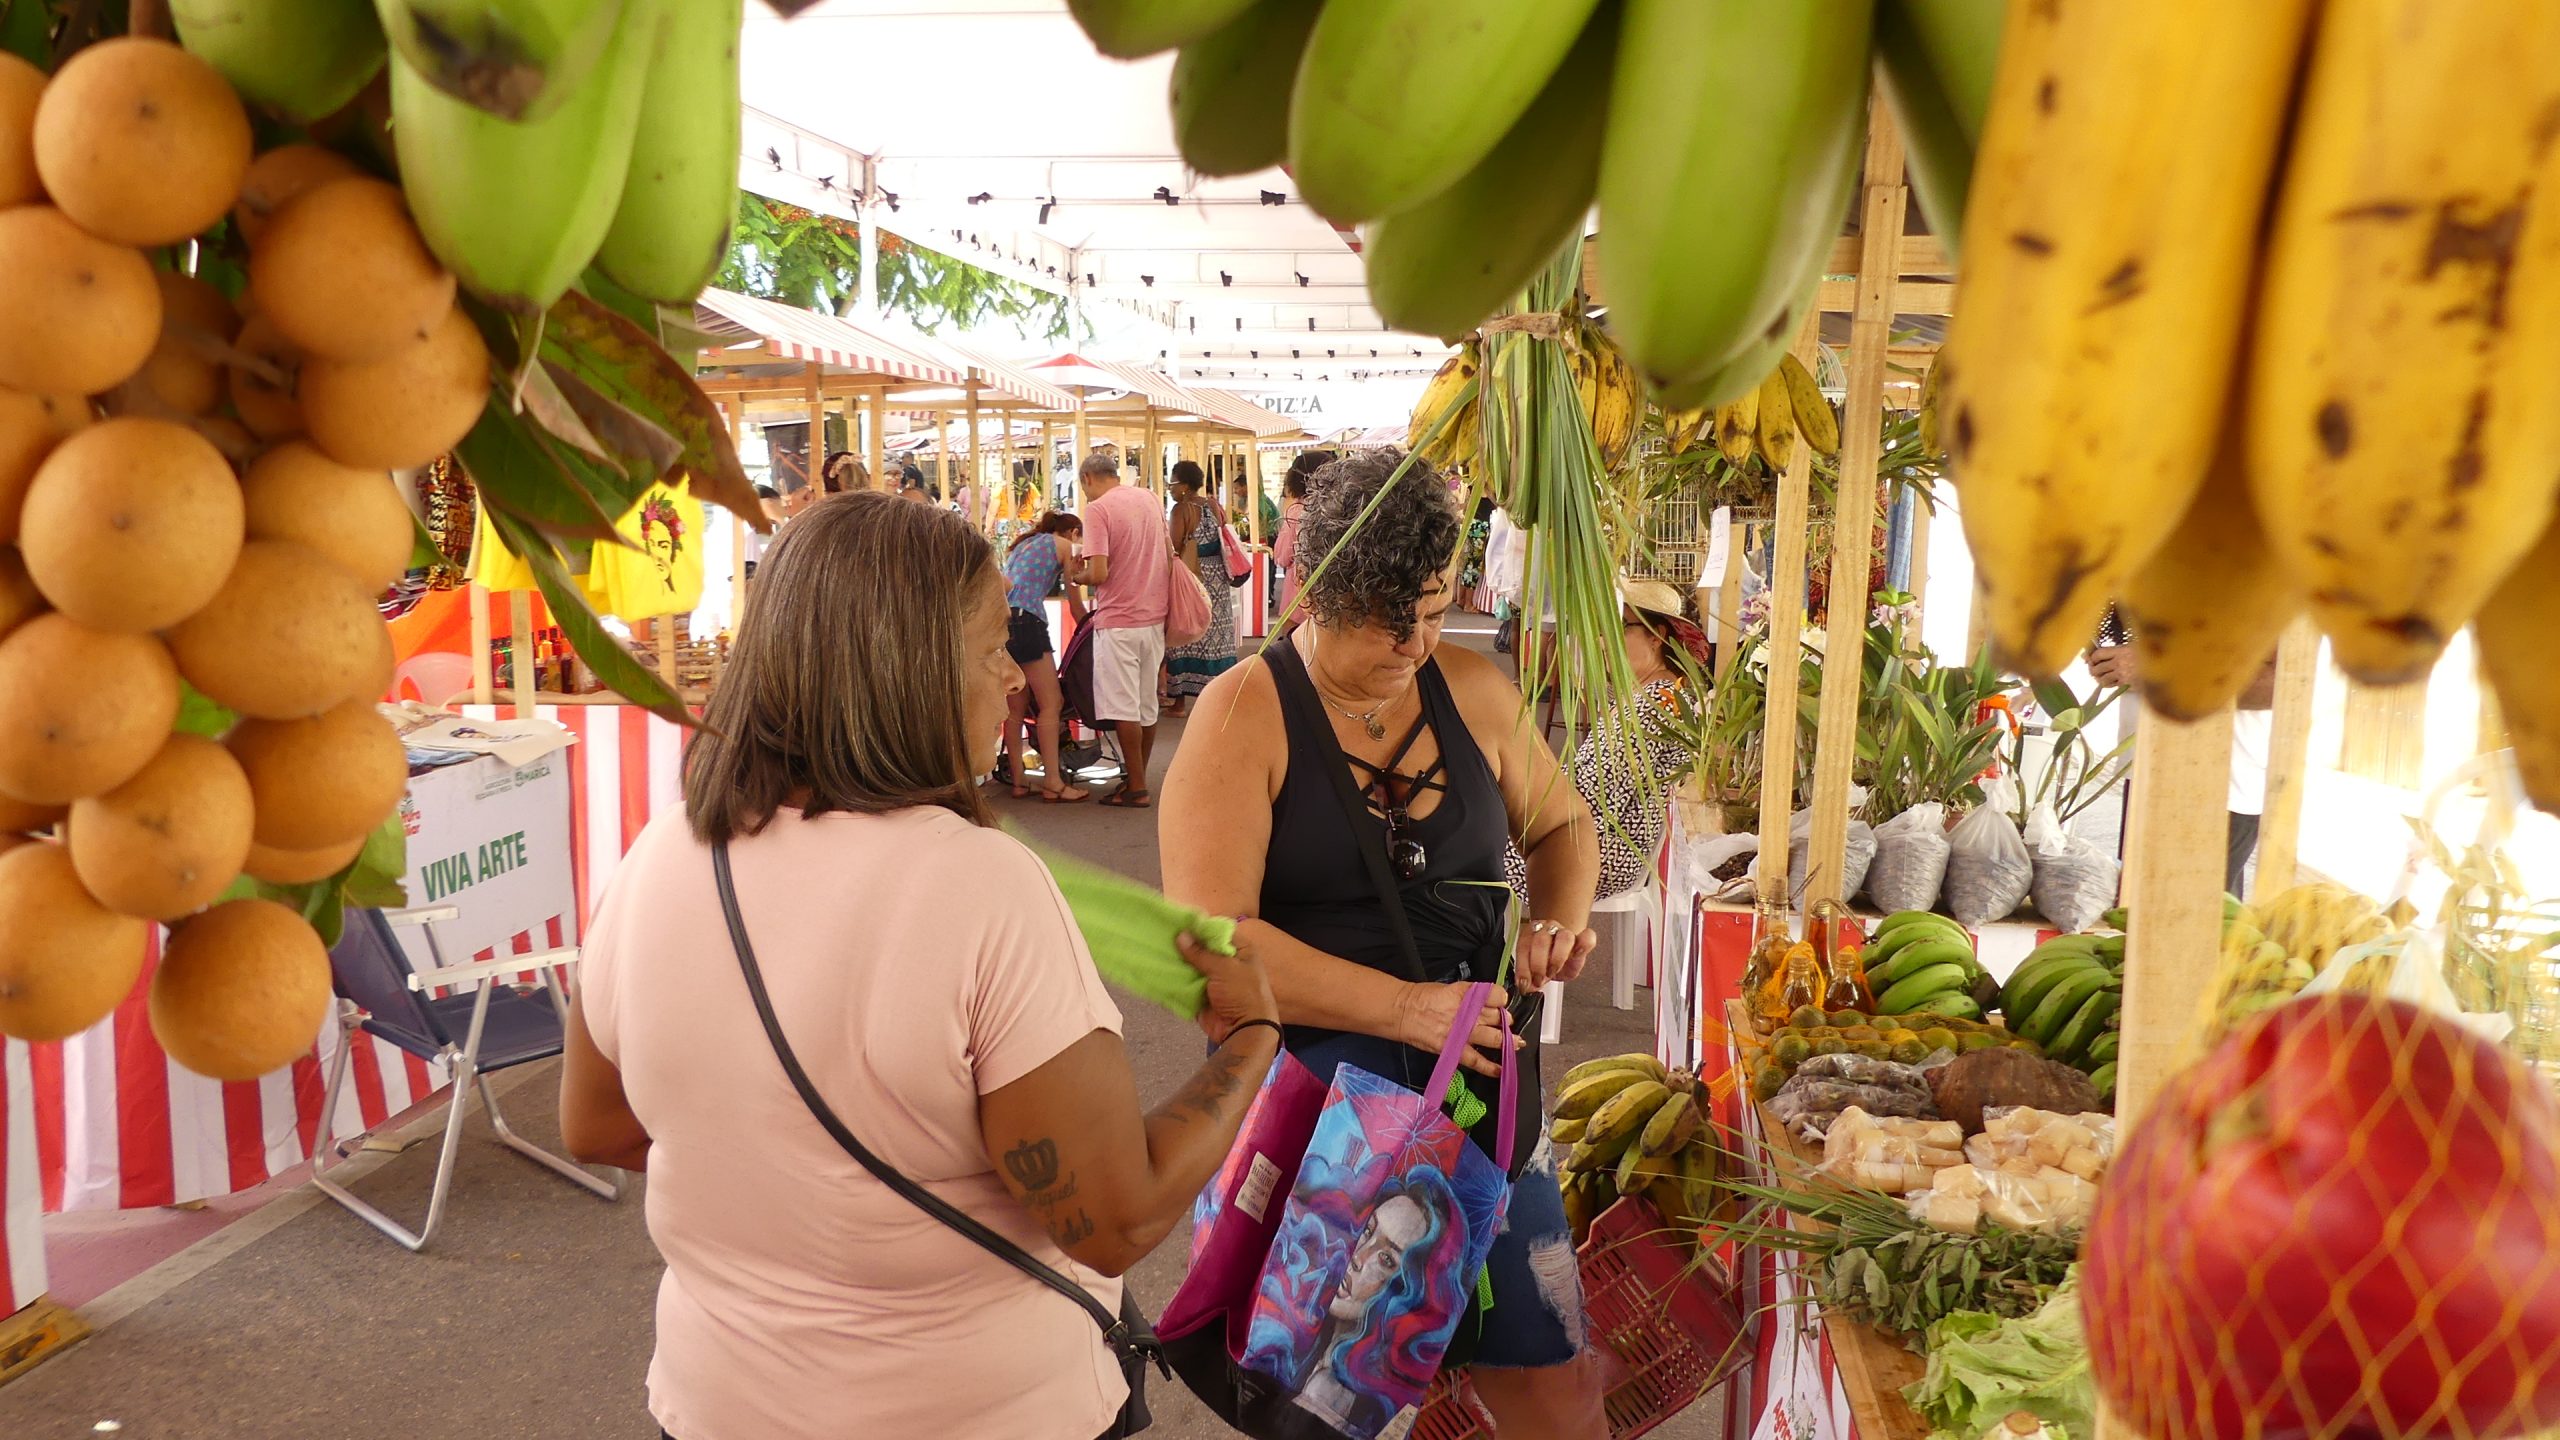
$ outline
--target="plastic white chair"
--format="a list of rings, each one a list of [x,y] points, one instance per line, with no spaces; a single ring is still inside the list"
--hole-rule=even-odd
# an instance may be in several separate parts
[[[1604,945],[1609,958],[1613,1007],[1623,1010],[1634,1008],[1638,975],[1650,973],[1653,943],[1662,902],[1658,879],[1649,872],[1645,884],[1594,903],[1592,914],[1613,916]],[[1562,982],[1550,981],[1545,988],[1546,999],[1541,1024],[1541,1043],[1560,1043],[1564,988]],[[1641,950],[1635,934],[1640,925],[1644,934]]]

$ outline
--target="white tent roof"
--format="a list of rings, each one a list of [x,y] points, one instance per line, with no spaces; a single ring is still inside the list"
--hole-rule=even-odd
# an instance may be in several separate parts
[[[1360,261],[1343,234],[1302,204],[1282,171],[1222,181],[1191,176],[1176,152],[1165,102],[1171,56],[1124,64],[1095,53],[1059,0],[826,0],[789,22],[749,6],[740,55],[746,111],[741,180],[751,191],[849,217],[867,180],[880,192],[883,230],[1060,291],[1073,283],[1114,356],[1166,367],[1178,382],[1251,388],[1265,376],[1429,373],[1447,351],[1437,340],[1387,331],[1367,301]],[[1143,320],[1113,323],[1098,300],[1129,307]]]

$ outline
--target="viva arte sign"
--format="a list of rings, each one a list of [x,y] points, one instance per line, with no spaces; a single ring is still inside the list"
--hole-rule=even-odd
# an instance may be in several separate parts
[[[488,756],[414,775],[402,810],[411,867],[405,881],[411,907],[455,906],[460,915],[437,932],[448,964],[485,949],[504,949],[518,933],[542,934],[550,919],[576,915],[568,829],[569,794],[566,753],[556,752],[517,768]],[[402,930],[404,943],[412,942],[415,930]]]

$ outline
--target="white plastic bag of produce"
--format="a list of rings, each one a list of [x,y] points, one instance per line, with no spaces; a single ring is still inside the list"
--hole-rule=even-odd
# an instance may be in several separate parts
[[[2029,813],[2021,836],[2031,856],[2040,857],[2060,855],[2067,849],[2070,838],[2064,830],[2051,805],[2040,800]]]
[[[1987,802],[1960,820],[1948,836],[1949,851],[1943,892],[1944,910],[1961,924],[1973,926],[2005,919],[2025,901],[2033,884],[2034,866],[2015,822],[1994,803]]]
[[[2092,929],[2106,910],[2116,903],[2120,869],[2117,860],[2081,838],[2071,836],[2059,853],[2035,852],[2031,893],[2037,909],[2054,928],[2074,932]]]
[[[1937,802],[1922,802],[1874,827],[1875,853],[1867,874],[1865,889],[1870,902],[1885,913],[1933,908],[1941,891],[1949,855],[1944,806]]]
[[[1688,853],[1689,879],[1694,890],[1711,898],[1724,898],[1729,894],[1748,891],[1751,868],[1747,863],[1738,867],[1731,862],[1757,855],[1758,840],[1757,834],[1742,833],[1721,835],[1703,839]]]
[[[1854,819],[1849,821],[1846,828],[1838,893],[1844,898],[1857,896],[1863,886],[1876,850],[1876,840],[1872,827]],[[1808,866],[1812,812],[1809,807],[1795,812],[1791,820],[1788,859],[1790,901],[1800,901],[1809,881]]]

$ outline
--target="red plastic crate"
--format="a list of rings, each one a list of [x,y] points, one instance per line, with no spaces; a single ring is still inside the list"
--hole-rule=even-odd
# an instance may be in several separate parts
[[[1626,1198],[1599,1217],[1577,1252],[1593,1345],[1603,1366],[1604,1404],[1613,1440],[1642,1436],[1732,1377],[1749,1359],[1748,1337],[1730,1274],[1713,1254],[1696,1258],[1661,1214],[1641,1198]],[[1435,1385],[1411,1433],[1412,1440],[1491,1440],[1495,1431],[1459,1375],[1445,1373]]]

